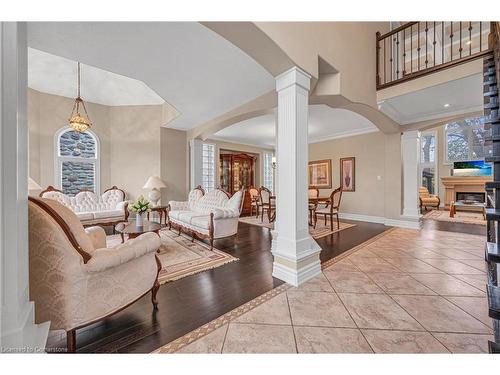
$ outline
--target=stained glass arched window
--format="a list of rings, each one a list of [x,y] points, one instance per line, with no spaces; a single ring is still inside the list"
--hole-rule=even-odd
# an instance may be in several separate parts
[[[89,190],[99,194],[99,142],[97,137],[92,131],[87,131],[83,133],[79,133],[69,128],[62,128],[56,135],[57,166],[56,181],[56,185],[66,194],[73,196],[82,190]]]

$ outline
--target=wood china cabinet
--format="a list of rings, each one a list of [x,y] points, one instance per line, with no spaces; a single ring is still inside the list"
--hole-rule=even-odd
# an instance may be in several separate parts
[[[256,156],[240,153],[238,154],[220,154],[220,185],[222,189],[230,193],[231,195],[242,189],[246,189],[243,206],[243,214],[249,214],[250,210],[251,200],[248,188],[254,185],[255,165]]]

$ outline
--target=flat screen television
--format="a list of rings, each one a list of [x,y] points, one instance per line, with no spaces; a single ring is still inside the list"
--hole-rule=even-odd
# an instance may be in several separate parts
[[[453,162],[453,176],[488,176],[492,175],[492,167],[491,163],[487,163],[481,160],[479,161],[469,161]]]

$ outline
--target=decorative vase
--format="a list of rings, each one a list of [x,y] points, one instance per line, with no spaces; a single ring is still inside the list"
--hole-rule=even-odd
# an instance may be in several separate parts
[[[143,218],[141,213],[136,213],[136,227],[142,227],[143,225]]]
[[[345,186],[348,187],[350,186],[350,181],[351,179],[349,175],[348,174],[345,178]]]

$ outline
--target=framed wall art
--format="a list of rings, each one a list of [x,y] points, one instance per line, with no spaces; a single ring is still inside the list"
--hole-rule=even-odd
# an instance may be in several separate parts
[[[340,158],[340,178],[342,190],[345,192],[355,192],[355,157],[348,157],[346,158]]]
[[[326,160],[310,161],[308,166],[309,188],[328,189],[332,189],[332,169],[331,158]]]

